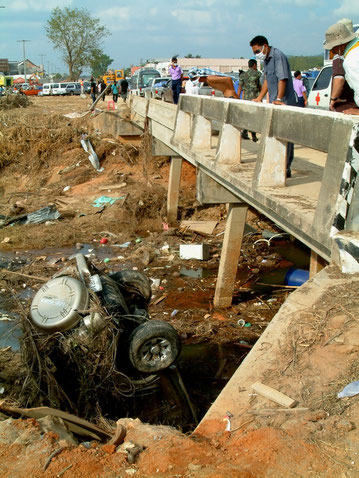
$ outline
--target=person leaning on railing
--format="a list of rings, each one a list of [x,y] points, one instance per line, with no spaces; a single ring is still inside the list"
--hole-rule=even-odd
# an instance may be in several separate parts
[[[345,114],[359,115],[359,39],[353,29],[352,22],[348,19],[343,19],[326,29],[324,48],[334,53],[333,64],[333,76],[332,89],[330,101],[330,109],[333,111],[342,112]]]
[[[278,49],[268,45],[268,41],[265,36],[258,35],[251,40],[250,45],[258,61],[263,61],[263,71],[265,76],[265,80],[258,96],[251,101],[261,102],[268,93],[269,95],[269,102],[278,105],[285,105],[296,106],[296,99],[294,91],[291,73],[287,57]],[[294,144],[288,141],[287,146],[287,165],[286,176],[291,178],[291,167],[294,157]]]

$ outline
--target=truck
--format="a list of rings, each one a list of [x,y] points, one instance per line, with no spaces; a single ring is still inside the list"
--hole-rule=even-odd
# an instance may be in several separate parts
[[[125,78],[123,69],[116,69],[114,70],[108,70],[105,75],[102,76],[102,78],[106,86],[114,83],[115,79],[117,82]]]
[[[0,86],[5,87],[13,86],[13,78],[11,76],[1,75],[0,76]]]

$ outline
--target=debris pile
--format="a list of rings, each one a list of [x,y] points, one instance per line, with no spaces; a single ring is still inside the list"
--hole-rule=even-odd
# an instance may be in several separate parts
[[[15,108],[24,108],[28,107],[31,103],[26,95],[16,94],[11,94],[0,97],[0,110],[7,110]]]

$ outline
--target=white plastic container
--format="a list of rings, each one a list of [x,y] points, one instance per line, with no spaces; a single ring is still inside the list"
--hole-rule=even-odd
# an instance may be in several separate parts
[[[208,260],[209,258],[209,250],[210,246],[207,244],[183,244],[185,245],[180,245],[180,258],[183,259],[189,259]]]

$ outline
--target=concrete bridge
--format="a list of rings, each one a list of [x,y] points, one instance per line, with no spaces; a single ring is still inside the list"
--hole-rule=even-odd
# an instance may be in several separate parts
[[[359,183],[356,179],[359,167],[359,118],[345,116],[341,114],[302,108],[277,106],[230,99],[181,95],[179,106],[131,95],[128,104],[131,113],[103,113],[96,118],[96,124],[101,130],[117,135],[140,135],[147,127],[153,139],[153,154],[171,156],[167,209],[169,222],[176,222],[179,196],[182,160],[188,161],[197,167],[197,199],[203,204],[228,203],[228,215],[214,301],[216,307],[228,307],[231,303],[248,204],[275,222],[278,226],[311,248],[311,275],[315,274],[325,261],[337,263],[345,273],[359,272]],[[286,179],[286,142],[295,143],[295,157],[292,167],[292,178]],[[240,133],[244,129],[260,133],[260,140],[258,144],[243,140]]]

